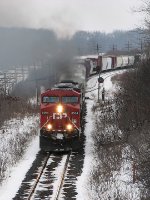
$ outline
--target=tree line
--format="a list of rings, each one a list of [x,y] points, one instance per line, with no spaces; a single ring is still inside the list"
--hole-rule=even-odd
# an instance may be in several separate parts
[[[57,54],[58,50],[62,50],[66,44],[71,46],[72,52],[76,55],[80,55],[95,54],[112,50],[113,51],[119,50],[130,51],[133,49],[140,49],[139,40],[140,36],[138,30],[124,31],[119,30],[108,34],[103,32],[97,31],[90,32],[86,31],[79,31],[74,34],[70,39],[58,39],[56,35],[52,30],[40,29],[39,30],[23,28],[4,28],[0,27],[0,68],[4,68],[8,66],[28,65],[33,65],[38,64],[47,60],[53,55]]]

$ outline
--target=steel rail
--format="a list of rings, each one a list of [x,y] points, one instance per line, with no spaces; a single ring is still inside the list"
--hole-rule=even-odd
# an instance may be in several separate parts
[[[38,184],[40,179],[47,164],[47,162],[50,156],[50,154],[49,152],[44,161],[44,165],[43,165],[41,170],[39,174],[38,173],[38,177],[37,177],[35,182],[32,188],[31,189],[31,190],[27,198],[27,200],[31,200],[32,197],[34,193],[37,186],[37,184]]]
[[[63,184],[67,169],[69,161],[70,155],[71,155],[71,151],[70,151],[67,156],[66,161],[64,166],[63,171],[61,175],[61,180],[56,193],[55,198],[54,196],[53,200],[58,200],[59,198],[59,197]]]

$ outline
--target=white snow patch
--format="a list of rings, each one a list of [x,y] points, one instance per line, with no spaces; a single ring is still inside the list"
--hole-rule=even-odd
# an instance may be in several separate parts
[[[19,188],[23,179],[24,179],[27,172],[30,168],[31,167],[33,162],[35,159],[37,152],[38,154],[39,148],[39,137],[37,136],[34,138],[33,138],[23,157],[16,166],[12,167],[11,171],[9,175],[9,178],[4,182],[0,188],[0,199],[3,200],[12,200],[12,199],[15,195]]]

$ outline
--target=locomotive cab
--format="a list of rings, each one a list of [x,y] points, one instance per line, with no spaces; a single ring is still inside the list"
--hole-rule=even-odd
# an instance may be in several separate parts
[[[80,140],[80,135],[81,129],[80,131],[81,123],[81,93],[71,88],[56,88],[49,90],[42,94],[41,97],[41,106],[40,129],[40,146],[41,150],[46,151],[57,151],[74,149],[78,149],[81,145]]]

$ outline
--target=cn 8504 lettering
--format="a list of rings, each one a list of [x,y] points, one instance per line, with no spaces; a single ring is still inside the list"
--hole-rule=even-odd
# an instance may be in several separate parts
[[[59,151],[64,150],[66,151],[72,149],[72,150],[76,150],[80,148],[81,144],[80,133],[81,135],[81,119],[82,103],[83,99],[81,90],[78,87],[74,88],[71,86],[65,86],[51,89],[41,94],[41,117],[40,122],[41,120],[40,127],[40,147],[42,151]]]

